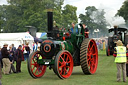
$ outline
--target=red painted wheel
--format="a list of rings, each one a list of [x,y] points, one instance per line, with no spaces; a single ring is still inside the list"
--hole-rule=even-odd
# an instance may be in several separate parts
[[[106,52],[107,56],[110,56],[110,50],[108,45],[106,48]]]
[[[97,46],[94,40],[92,39],[86,39],[82,42],[80,50],[80,59],[81,67],[85,75],[86,74],[94,74],[96,72],[98,63],[98,53]]]
[[[73,59],[71,54],[67,51],[63,50],[64,51],[60,51],[55,58],[55,64],[53,70],[54,68],[54,72],[58,75],[58,77],[62,79],[69,78],[72,73],[73,69]]]
[[[45,58],[40,51],[35,51],[37,52],[33,52],[29,57],[28,62],[28,70],[30,75],[34,78],[38,78],[43,76],[46,70],[46,67],[48,66],[43,65],[39,65],[37,62],[40,56],[41,56],[43,60]]]

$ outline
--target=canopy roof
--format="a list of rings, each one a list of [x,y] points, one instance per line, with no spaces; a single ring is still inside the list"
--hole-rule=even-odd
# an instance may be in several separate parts
[[[5,41],[8,40],[6,41],[11,41],[15,40],[13,41],[20,40],[34,40],[34,38],[28,33],[26,32],[22,32],[24,33],[0,33],[0,40],[3,41],[1,40]]]
[[[121,31],[124,32],[128,30],[125,28],[118,28],[117,27],[118,31]],[[115,28],[112,28],[108,30],[109,32],[109,33],[115,30],[113,29]]]

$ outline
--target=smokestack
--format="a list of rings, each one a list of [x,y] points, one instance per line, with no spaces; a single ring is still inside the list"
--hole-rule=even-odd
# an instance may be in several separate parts
[[[118,30],[117,26],[114,26],[114,35],[117,35]]]
[[[47,18],[48,28],[48,32],[52,31],[53,29],[53,12],[51,11],[49,11],[47,12],[47,16],[48,20]]]

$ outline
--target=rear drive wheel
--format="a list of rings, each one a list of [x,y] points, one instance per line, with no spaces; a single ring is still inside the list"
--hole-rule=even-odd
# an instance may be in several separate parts
[[[80,50],[80,59],[81,67],[83,71],[84,74],[94,74],[96,72],[98,63],[98,53],[97,46],[95,42],[95,40],[91,39],[86,39],[82,42]]]

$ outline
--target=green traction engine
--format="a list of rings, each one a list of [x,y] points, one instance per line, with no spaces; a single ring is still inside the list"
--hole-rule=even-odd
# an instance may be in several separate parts
[[[47,67],[49,67],[49,69],[53,69],[54,72],[59,78],[64,79],[69,78],[71,75],[73,70],[73,66],[81,66],[82,70],[84,74],[94,74],[96,71],[98,63],[98,53],[97,46],[95,42],[95,40],[89,38],[85,38],[84,34],[84,30],[82,24],[76,24],[74,29],[73,33],[71,33],[64,31],[60,31],[53,29],[53,12],[48,12],[48,27],[47,38],[43,39],[42,38],[40,49],[40,51],[37,51],[30,54],[28,61],[28,70],[30,75],[34,78],[38,78],[43,76],[45,72]],[[76,33],[76,30],[78,30],[78,33]]]

